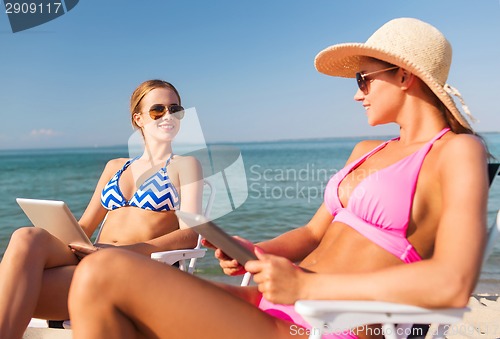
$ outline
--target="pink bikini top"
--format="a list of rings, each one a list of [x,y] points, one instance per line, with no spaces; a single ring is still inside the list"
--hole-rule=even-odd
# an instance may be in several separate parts
[[[342,206],[339,198],[338,191],[340,184],[345,177],[359,166],[370,156],[382,149],[390,142],[400,138],[395,138],[383,143],[357,160],[352,162],[337,173],[330,179],[325,189],[324,200],[326,208],[334,217],[334,221],[339,221],[351,227],[373,242],[407,263],[421,261],[420,256],[406,238],[406,233],[410,218],[410,214],[419,173],[420,169],[425,157],[432,147],[433,143],[451,129],[445,128],[420,149],[395,163],[385,168],[370,174],[357,185],[352,192],[346,207]]]

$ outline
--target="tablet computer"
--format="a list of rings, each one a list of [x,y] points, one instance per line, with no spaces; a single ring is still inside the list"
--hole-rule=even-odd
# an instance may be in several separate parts
[[[189,227],[206,239],[215,246],[223,251],[228,256],[238,261],[242,266],[249,260],[257,260],[256,255],[249,249],[241,245],[238,241],[228,234],[214,223],[202,215],[194,214],[177,210],[176,212],[177,216],[185,222],[188,227]]]
[[[31,199],[17,198],[16,201],[35,227],[43,228],[66,244],[74,243],[93,246],[93,245],[67,206],[63,201],[45,200]]]

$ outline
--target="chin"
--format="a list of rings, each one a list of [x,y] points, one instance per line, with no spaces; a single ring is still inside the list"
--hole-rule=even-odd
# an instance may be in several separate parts
[[[175,134],[171,134],[167,135],[164,135],[160,136],[157,138],[159,141],[166,142],[172,142],[174,139],[175,138]]]
[[[390,123],[393,121],[387,121],[372,119],[368,119],[368,121],[367,121],[370,126],[376,126],[385,125]]]

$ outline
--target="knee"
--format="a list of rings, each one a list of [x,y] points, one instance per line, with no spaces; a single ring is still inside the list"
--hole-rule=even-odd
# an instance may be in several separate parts
[[[23,227],[16,230],[12,233],[11,239],[11,243],[14,242],[31,242],[36,238],[43,236],[43,233],[47,233],[44,229],[40,228],[32,227],[27,226],[29,227]]]
[[[41,228],[35,227],[23,227],[14,231],[11,237],[10,243],[28,243],[30,244],[36,241],[36,242],[43,241],[44,238],[47,238],[51,235],[47,231]]]
[[[74,274],[72,285],[76,286],[82,285],[94,290],[95,285],[107,284],[106,282],[112,275],[111,271],[113,270],[113,258],[116,256],[109,252],[115,252],[112,250],[101,250],[86,257],[78,264]]]
[[[78,264],[74,273],[69,292],[68,301],[69,313],[83,311],[79,309],[85,305],[89,305],[87,301],[91,303],[104,297],[107,293],[102,293],[108,286],[108,282],[109,278],[108,274],[109,270],[106,269],[106,265],[111,268],[114,265],[110,265],[110,255],[104,249],[86,257]]]
[[[24,227],[20,228],[13,232],[9,244],[9,249],[25,255],[31,253],[35,253],[36,251],[40,251],[45,248],[44,243],[49,239],[50,235],[48,232],[43,229],[34,227]]]
[[[104,249],[86,257],[78,264],[73,277],[71,285],[69,299],[70,305],[73,303],[78,304],[85,300],[91,300],[102,299],[106,293],[102,293],[102,291],[113,289],[112,285],[116,282],[115,277],[122,266],[115,263],[121,260],[123,250],[111,249]]]

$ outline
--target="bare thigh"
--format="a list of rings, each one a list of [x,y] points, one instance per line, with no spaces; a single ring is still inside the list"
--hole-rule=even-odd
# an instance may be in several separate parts
[[[34,317],[53,320],[65,320],[69,319],[69,315],[67,303],[70,286],[76,266],[75,264],[70,266],[64,266],[47,269],[46,268],[43,274],[42,284],[39,299],[34,313]]]
[[[102,302],[111,302],[119,317],[124,315],[138,331],[141,337],[156,338],[236,338],[240,339],[269,338],[292,338],[290,331],[290,323],[270,316],[241,297],[249,292],[239,293],[232,286],[229,291],[207,281],[136,254],[117,250],[103,250],[86,259],[81,270],[77,270],[75,289],[85,288],[90,279],[96,279],[98,287],[109,286]],[[232,295],[235,291],[239,296]]]
[[[27,320],[32,316],[53,319],[64,319],[68,317],[67,303],[68,291],[75,268],[79,261],[65,244],[44,230],[34,227],[25,227],[14,231],[1,263],[0,286],[3,298],[3,302],[9,305],[9,312],[19,315],[19,319]]]

